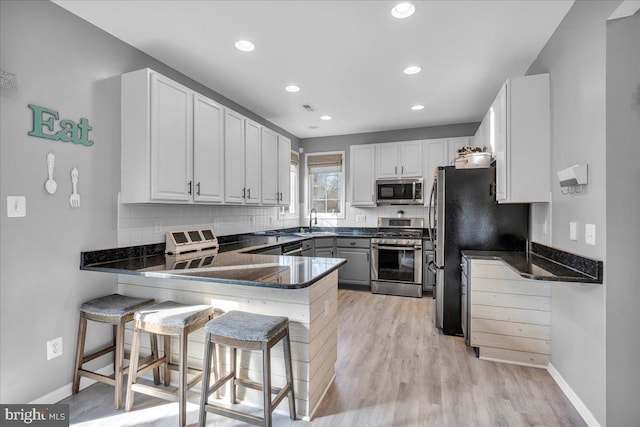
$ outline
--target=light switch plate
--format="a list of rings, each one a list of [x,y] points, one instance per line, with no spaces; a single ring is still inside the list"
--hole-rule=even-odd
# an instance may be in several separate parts
[[[569,235],[570,240],[575,241],[577,240],[577,223],[575,222],[570,222],[570,237]]]
[[[587,244],[594,245],[596,244],[595,235],[596,231],[595,226],[595,224],[586,224],[585,227],[585,241]]]
[[[26,217],[26,196],[7,196],[7,217]]]
[[[366,215],[356,215],[356,221],[358,222],[362,222],[366,221]]]

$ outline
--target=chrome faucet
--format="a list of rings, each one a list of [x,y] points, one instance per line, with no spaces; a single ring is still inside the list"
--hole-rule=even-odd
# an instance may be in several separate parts
[[[313,215],[315,212],[315,221],[313,222],[316,226],[317,224],[317,210],[314,208],[313,207],[310,211],[310,215],[309,228],[308,232],[311,233],[312,233],[312,223]]]

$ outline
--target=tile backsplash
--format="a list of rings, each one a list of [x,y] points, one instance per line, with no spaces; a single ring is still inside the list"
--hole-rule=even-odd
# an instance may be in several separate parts
[[[217,235],[226,235],[254,231],[293,227],[298,226],[300,221],[297,216],[289,217],[281,217],[278,207],[228,206],[196,205],[162,205],[148,204],[142,205],[122,204],[119,196],[118,201],[118,247],[163,242],[165,238],[165,232],[188,227],[214,228]]]

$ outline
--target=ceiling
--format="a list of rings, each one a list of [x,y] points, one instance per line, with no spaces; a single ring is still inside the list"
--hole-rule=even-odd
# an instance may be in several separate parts
[[[416,13],[407,19],[394,19],[389,12],[397,2],[381,1],[152,1],[54,0],[57,4],[124,41],[301,138],[367,132],[480,121],[506,78],[523,75],[573,4],[573,0],[532,1],[414,1]],[[240,39],[250,40],[257,46],[253,52],[241,52],[233,46]],[[406,76],[402,70],[409,65],[420,65],[423,72]],[[290,93],[283,89],[290,84],[300,85],[300,92]],[[301,104],[311,104],[317,111],[307,112]],[[426,108],[418,112],[409,108],[420,103]],[[333,118],[329,121],[319,120],[325,114]]]

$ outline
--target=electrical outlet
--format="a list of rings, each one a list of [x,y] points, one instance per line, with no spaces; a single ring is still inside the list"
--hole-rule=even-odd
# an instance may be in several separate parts
[[[542,225],[542,233],[545,235],[547,235],[549,231],[548,228],[548,220],[545,219]]]
[[[366,221],[366,215],[356,215],[356,221],[358,222],[362,222]]]
[[[154,221],[154,232],[156,233],[160,233],[162,230],[162,223],[159,221]]]
[[[62,336],[54,339],[47,342],[47,361],[60,356],[63,354],[63,341]]]
[[[586,224],[585,227],[585,241],[587,244],[594,245],[596,244],[595,235],[596,231],[595,226],[595,224]]]

